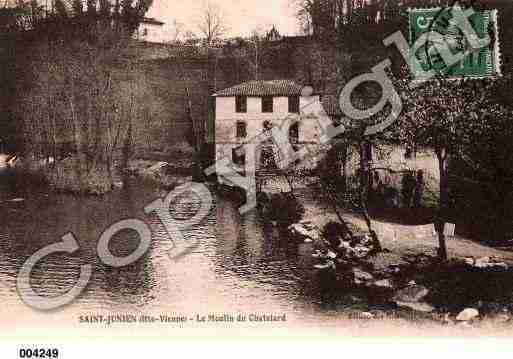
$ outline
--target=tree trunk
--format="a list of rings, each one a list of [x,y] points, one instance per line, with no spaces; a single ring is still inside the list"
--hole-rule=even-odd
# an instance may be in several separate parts
[[[126,135],[123,147],[121,168],[123,180],[123,185],[126,185],[128,178],[128,171],[130,159],[132,155],[133,143],[133,135],[132,120],[130,117]]]
[[[440,176],[439,193],[439,205],[437,217],[436,229],[438,234],[439,242],[438,256],[441,261],[447,261],[448,257],[444,229],[446,221],[446,214],[448,203],[448,184],[447,161],[447,154],[445,150],[441,149],[436,151],[439,167]]]
[[[334,189],[329,185],[327,185],[324,187],[330,203],[339,221],[345,228],[347,232],[353,239],[354,235],[354,234],[343,218],[339,211],[338,199],[336,194],[336,190],[332,190]]]
[[[341,162],[342,180],[342,188],[344,194],[348,189],[347,182],[348,176],[349,178],[348,171],[348,145],[344,144],[343,150],[340,152],[339,150],[339,161]]]
[[[78,120],[74,100],[74,81],[75,80],[71,79],[71,90],[68,98],[71,112],[72,123],[73,129],[73,137],[76,154],[75,164],[75,168],[78,184],[79,191],[81,194],[84,190],[83,177],[83,149],[81,133],[81,127]]]
[[[372,227],[372,221],[370,216],[368,212],[368,198],[370,186],[370,167],[369,158],[367,158],[366,147],[366,142],[360,142],[360,183],[359,187],[360,191],[359,195],[361,211],[366,223],[369,232],[374,246],[378,252],[382,252],[382,247],[377,234]]]

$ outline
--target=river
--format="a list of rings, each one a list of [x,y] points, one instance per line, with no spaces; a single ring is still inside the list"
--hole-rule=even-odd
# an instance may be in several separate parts
[[[165,197],[168,193],[136,182],[101,197],[80,197],[52,192],[45,188],[19,187],[17,179],[3,173],[0,177],[0,331],[4,337],[55,335],[73,338],[153,337],[188,336],[251,335],[285,337],[298,333],[309,337],[327,334],[357,336],[392,334],[406,336],[437,335],[453,335],[456,327],[442,327],[436,322],[423,320],[421,326],[414,314],[403,313],[399,316],[369,291],[346,288],[331,274],[314,269],[313,245],[292,240],[261,220],[256,211],[240,216],[237,203],[213,193],[213,204],[206,218],[185,231],[185,243],[192,243],[183,256],[176,256],[174,242],[169,238],[164,225],[156,215],[146,215],[142,209],[156,199]],[[69,291],[77,282],[82,264],[91,264],[93,269],[91,279],[81,295],[67,306],[48,312],[37,311],[24,303],[16,291],[16,278],[25,261],[42,248],[62,241],[62,235],[73,232],[80,249],[72,254],[51,254],[35,266],[31,276],[31,286],[41,296],[54,297]],[[120,268],[113,268],[100,261],[97,250],[100,235],[112,224],[129,217],[143,220],[152,228],[151,248],[136,263]],[[129,324],[90,323],[90,317],[121,315],[185,318],[185,322]],[[119,257],[130,255],[139,245],[139,237],[133,231],[121,231],[112,238],[108,248]],[[199,198],[190,193],[177,198],[170,208],[173,218],[183,220],[192,217],[199,209]],[[245,322],[202,322],[198,319],[212,314],[220,318],[245,316]],[[286,318],[286,322],[248,322],[264,313]],[[389,321],[370,321],[358,315],[368,311],[383,313]],[[302,203],[320,205],[310,192],[299,192]]]
[[[332,280],[313,269],[312,245],[297,243],[277,234],[274,228],[263,224],[255,212],[241,216],[235,203],[214,195],[214,204],[207,218],[185,232],[185,239],[199,244],[177,261],[170,258],[168,252],[174,247],[158,217],[145,215],[142,207],[167,193],[139,184],[131,184],[128,188],[117,190],[101,198],[57,194],[44,190],[19,189],[3,177],[0,193],[0,215],[2,219],[0,230],[0,296],[5,307],[23,316],[33,310],[22,303],[15,289],[16,276],[24,262],[38,250],[50,244],[60,242],[63,235],[71,231],[79,241],[80,249],[72,254],[52,254],[35,267],[31,281],[33,288],[42,295],[51,297],[67,292],[76,282],[81,264],[93,264],[92,278],[82,295],[64,309],[69,321],[84,313],[120,313],[162,312],[190,316],[200,313],[265,313],[286,314],[288,321],[319,322],[342,311],[355,300],[354,296],[347,296],[334,289]],[[97,256],[96,246],[101,233],[113,223],[126,218],[144,219],[152,229],[152,248],[137,262],[127,267],[116,269],[103,264]],[[128,255],[137,247],[139,240],[133,232],[125,231],[115,236],[110,245],[112,252],[120,256]],[[173,217],[183,219],[192,216],[198,206],[198,198],[191,194],[180,198],[172,207]]]

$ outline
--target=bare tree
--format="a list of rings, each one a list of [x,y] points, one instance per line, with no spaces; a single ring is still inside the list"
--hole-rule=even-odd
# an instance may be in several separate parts
[[[345,13],[345,8],[344,0],[292,0],[292,4],[296,9],[296,14],[302,30],[302,32],[308,35],[322,35],[326,34],[326,31],[334,31],[339,20]]]
[[[205,40],[207,46],[212,46],[214,42],[224,36],[228,32],[228,28],[221,9],[215,2],[208,1],[205,6],[202,12],[202,16],[198,24],[198,28],[200,33]]]
[[[186,25],[182,23],[175,20],[174,19],[172,29],[170,33],[170,44],[178,44],[182,41],[185,36],[186,31],[185,26]]]
[[[73,155],[58,165],[55,170],[47,173],[51,182],[62,184],[62,188],[80,192],[105,192],[114,184],[113,173],[117,154],[124,143],[125,167],[132,152],[135,136],[141,133],[137,119],[148,113],[149,105],[145,98],[149,98],[148,88],[142,79],[132,40],[132,34],[151,2],[145,0],[121,2],[115,13],[110,12],[109,1],[99,1],[100,7],[93,6],[98,2],[92,0],[87,2],[87,11],[94,12],[88,15],[79,15],[84,5],[76,0],[71,10],[62,0],[55,0],[55,13],[46,14],[47,18],[36,24],[39,36],[25,48],[23,59],[17,66],[19,73],[30,86],[20,90],[16,111],[22,120],[25,153],[36,160],[51,157],[57,160],[64,144],[69,147]],[[150,127],[147,122],[142,126]]]

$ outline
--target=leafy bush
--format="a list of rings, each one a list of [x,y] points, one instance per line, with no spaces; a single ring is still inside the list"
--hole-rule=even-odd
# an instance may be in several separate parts
[[[349,240],[351,235],[349,230],[345,225],[338,222],[330,221],[324,227],[322,233],[323,237],[329,242],[332,247],[337,248],[340,244],[342,240]]]
[[[268,207],[267,215],[269,220],[277,221],[281,225],[287,226],[293,223],[299,222],[302,218],[305,212],[304,206],[300,203],[298,199],[291,193],[282,193],[278,194],[273,194],[270,199],[267,205]]]
[[[194,149],[191,145],[184,141],[170,145],[166,146],[165,150],[164,151],[168,154],[174,155],[178,157],[192,157],[194,153]]]
[[[61,191],[75,193],[81,193],[91,195],[101,195],[111,191],[113,185],[106,172],[106,170],[95,167],[85,174],[86,170],[85,168],[81,169],[84,173],[83,179],[79,179],[76,169],[77,165],[74,158],[69,158],[67,159],[56,163],[54,167],[49,167],[44,170],[44,174],[49,184],[53,186],[56,190]]]

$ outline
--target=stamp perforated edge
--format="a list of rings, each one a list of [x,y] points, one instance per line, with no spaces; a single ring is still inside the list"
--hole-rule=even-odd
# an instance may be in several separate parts
[[[475,80],[483,79],[488,79],[498,77],[502,77],[502,60],[500,42],[499,21],[498,23],[499,13],[497,9],[484,9],[484,11],[490,11],[490,15],[491,19],[494,23],[495,40],[492,57],[493,55],[494,66],[493,71],[495,74],[484,76],[473,76],[469,75],[460,77],[450,77],[445,80],[477,79]],[[439,11],[443,9],[442,7],[438,6],[433,7],[413,8],[408,7],[407,11],[408,15],[408,25],[409,41],[411,45],[413,39],[411,19],[410,13],[426,11]],[[418,79],[415,81],[424,81],[426,80]]]
[[[494,48],[494,54],[495,56],[494,61],[495,71],[497,74],[497,76],[502,76],[502,62],[500,42],[499,21],[499,13],[497,9],[493,9],[491,12],[491,15],[494,22],[495,39]]]

